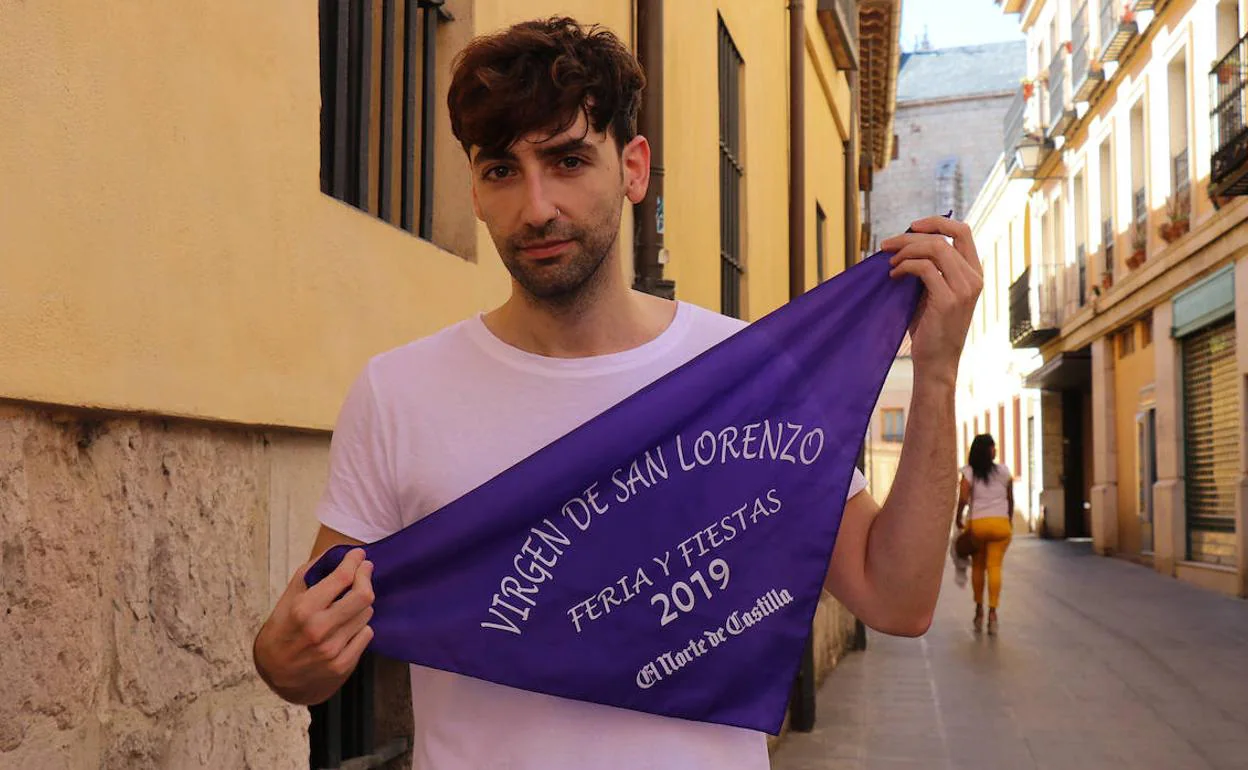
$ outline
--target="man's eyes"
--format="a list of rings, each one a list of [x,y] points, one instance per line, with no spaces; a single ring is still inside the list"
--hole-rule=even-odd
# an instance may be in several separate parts
[[[482,174],[482,178],[488,181],[502,181],[516,175],[516,169],[506,165],[497,165],[486,168]],[[576,171],[588,165],[586,159],[578,156],[565,156],[556,161],[556,167],[563,171]]]

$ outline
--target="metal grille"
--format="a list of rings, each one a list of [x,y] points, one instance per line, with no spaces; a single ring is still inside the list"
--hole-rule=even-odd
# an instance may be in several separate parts
[[[1100,0],[1099,33],[1100,50],[1104,52],[1117,31],[1118,21],[1118,10],[1119,0]]]
[[[372,653],[366,652],[361,658],[357,667],[338,692],[325,702],[311,707],[309,733],[311,767],[317,770],[337,770],[344,761],[370,755],[374,749],[374,713],[375,659]]]
[[[1133,220],[1137,223],[1143,222],[1148,218],[1146,190],[1143,186],[1133,191]]]
[[[1082,85],[1088,73],[1089,65],[1089,44],[1088,5],[1087,0],[1083,1],[1073,15],[1071,20],[1072,28],[1072,85],[1076,90]]]
[[[325,193],[426,239],[432,237],[435,34],[439,20],[451,18],[442,10],[443,0],[319,0],[321,100],[321,189]],[[382,50],[375,56],[373,42],[379,37]]]
[[[720,174],[721,313],[736,318],[741,318],[743,263],[741,243],[741,196],[744,167],[742,162],[740,121],[741,115],[741,72],[744,62],[721,17],[719,21],[719,126]]]
[[[1211,109],[1211,125],[1214,153],[1212,158],[1211,181],[1216,185],[1226,180],[1242,168],[1248,160],[1248,129],[1245,125],[1245,84],[1248,79],[1245,72],[1245,63],[1248,58],[1247,35],[1220,61],[1214,67],[1210,75]]]
[[[1015,152],[1024,137],[1027,105],[1027,101],[1024,96],[1024,91],[1020,86],[1013,99],[1004,119],[1003,129],[1004,133],[1004,150],[1006,158],[1012,162],[1015,156]]]
[[[1186,464],[1186,501],[1189,556],[1192,560],[1232,565],[1236,559],[1233,540],[1236,489],[1240,463],[1238,401],[1236,374],[1235,324],[1233,318],[1192,334],[1182,341]]]
[[[1059,43],[1049,65],[1047,87],[1049,91],[1048,115],[1046,124],[1050,137],[1064,129],[1067,99],[1066,58],[1065,46]]]

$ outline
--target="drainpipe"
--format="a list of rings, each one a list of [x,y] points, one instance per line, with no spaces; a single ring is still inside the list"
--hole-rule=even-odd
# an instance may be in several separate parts
[[[789,296],[792,300],[805,292],[805,175],[804,86],[805,43],[804,4],[802,0],[790,0],[789,9],[790,31],[789,122]],[[814,728],[816,699],[813,640],[813,628],[807,638],[800,667],[790,697],[790,726],[796,732],[809,732]]]
[[[670,299],[674,299],[674,281],[663,279],[663,264],[667,261],[664,245],[664,182],[663,155],[664,151],[663,70],[663,0],[637,0],[638,59],[646,75],[647,85],[643,92],[638,127],[639,133],[647,138],[651,149],[650,181],[646,196],[636,207],[636,231],[634,261],[634,289]]]
[[[805,290],[805,196],[804,66],[805,50],[804,0],[791,0],[789,5],[790,19],[790,75],[789,112],[790,126],[789,149],[790,154],[789,217],[789,299],[799,297]]]

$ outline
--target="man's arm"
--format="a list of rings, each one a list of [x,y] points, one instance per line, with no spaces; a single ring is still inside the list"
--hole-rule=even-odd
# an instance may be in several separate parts
[[[956,457],[954,447],[953,388],[923,387],[916,381],[898,471],[887,499],[882,508],[864,491],[846,504],[826,586],[858,618],[877,631],[904,636],[921,636],[930,625],[938,593],[948,541],[949,526],[956,499]]]
[[[880,248],[892,252],[893,276],[916,276],[924,283],[924,294],[911,331],[914,380],[910,417],[898,468],[889,496],[881,509],[868,495],[860,494],[847,503],[825,585],[864,623],[886,633],[917,636],[929,629],[938,595],[950,523],[956,506],[958,485],[954,410],[957,367],[977,298],[982,288],[982,272],[968,226],[939,216],[913,222],[910,233],[885,240]]]

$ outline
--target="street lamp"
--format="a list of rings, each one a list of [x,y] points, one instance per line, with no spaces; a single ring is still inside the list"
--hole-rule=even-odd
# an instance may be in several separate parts
[[[1042,146],[1040,142],[1033,140],[1029,140],[1019,144],[1016,148],[1015,158],[1016,165],[1020,168],[1027,170],[1035,169],[1039,165]]]

